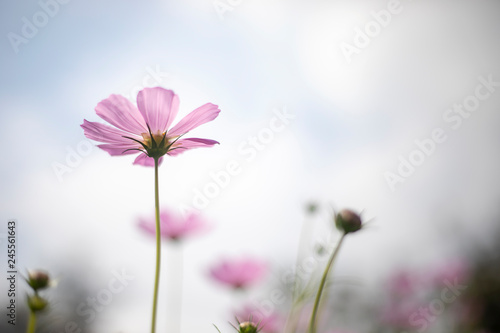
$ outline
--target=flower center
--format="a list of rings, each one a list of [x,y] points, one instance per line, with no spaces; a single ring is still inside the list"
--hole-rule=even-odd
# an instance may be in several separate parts
[[[143,138],[143,143],[149,148],[160,147],[158,146],[162,143],[162,146],[168,146],[168,139],[165,135],[165,131],[164,133],[158,133],[150,135],[150,133],[141,133],[141,134]],[[165,139],[163,143],[162,142],[162,141],[165,136]],[[154,144],[153,142],[154,139]]]
[[[173,139],[166,136],[166,132],[161,133],[157,133],[153,134],[147,133],[141,133],[143,140],[144,147],[146,151],[148,156],[155,158],[159,158],[167,153],[171,145],[171,141],[173,141]]]

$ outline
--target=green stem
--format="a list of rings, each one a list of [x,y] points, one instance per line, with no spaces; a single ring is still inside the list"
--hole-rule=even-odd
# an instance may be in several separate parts
[[[30,311],[29,322],[28,321],[27,333],[33,333],[35,332],[36,318],[36,314],[32,311]]]
[[[337,255],[339,251],[346,234],[344,233],[341,237],[334,251],[331,256],[323,274],[318,291],[316,297],[311,317],[310,322],[309,329],[309,333],[316,333],[316,319],[321,297],[327,278],[328,274]]]
[[[158,170],[158,158],[155,158],[155,207],[156,229],[156,268],[154,290],[153,304],[152,317],[152,323],[151,332],[155,333],[156,325],[156,320],[158,297],[159,282],[160,270],[161,246],[160,216],[159,209],[159,193]]]

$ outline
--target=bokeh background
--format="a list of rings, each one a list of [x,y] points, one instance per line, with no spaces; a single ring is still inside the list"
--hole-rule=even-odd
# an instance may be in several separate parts
[[[207,101],[218,105],[222,111],[218,119],[193,131],[193,136],[219,140],[220,146],[192,151],[166,160],[160,168],[161,202],[176,210],[194,206],[197,195],[234,159],[242,171],[229,179],[200,211],[212,224],[211,230],[178,246],[165,243],[159,328],[165,331],[170,325],[169,314],[179,310],[167,300],[179,296],[175,281],[183,281],[182,332],[214,331],[213,322],[226,331],[236,303],[266,299],[266,288],[236,295],[208,278],[208,268],[222,258],[249,255],[265,259],[271,268],[265,282],[269,285],[279,284],[282,272],[293,268],[303,222],[308,220],[306,249],[326,241],[333,209],[349,207],[362,212],[370,227],[348,239],[336,265],[336,274],[354,279],[364,293],[377,289],[392,270],[403,268],[420,269],[451,260],[473,257],[477,251],[493,245],[499,218],[500,177],[499,123],[500,85],[455,129],[443,117],[448,110],[474,93],[481,77],[500,83],[499,2],[491,0],[467,1],[323,1],[245,0],[127,1],[23,1],[0,3],[0,71],[0,139],[2,143],[0,218],[2,222],[2,266],[5,270],[5,236],[7,219],[18,220],[18,269],[47,268],[60,282],[53,294],[52,316],[73,316],[78,304],[106,287],[114,271],[126,270],[135,279],[89,322],[80,325],[87,332],[144,332],[149,327],[154,261],[154,241],[137,228],[137,217],[153,215],[153,170],[132,165],[133,157],[112,157],[90,144],[79,125],[85,120],[100,121],[94,110],[98,102],[116,92],[134,100],[138,90],[148,85],[173,89],[181,99],[179,118]],[[386,172],[396,173],[401,160],[419,148],[414,141],[428,139],[435,128],[442,128],[448,138],[407,177],[391,189],[386,179]],[[376,21],[372,12],[388,11],[394,5],[399,9],[357,52],[347,56],[342,50],[346,43],[355,46],[357,31]],[[267,138],[271,120],[280,112],[292,115],[282,130]],[[307,219],[305,206],[312,201],[321,207],[314,219]],[[18,280],[18,301],[22,303],[26,284]],[[259,145],[251,149],[255,136]],[[183,277],[175,273],[183,266]],[[25,26],[36,23],[35,30]]]

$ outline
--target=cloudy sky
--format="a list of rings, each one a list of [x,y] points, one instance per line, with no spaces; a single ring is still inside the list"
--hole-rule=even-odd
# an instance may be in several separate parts
[[[404,265],[425,265],[459,256],[479,242],[486,242],[498,216],[500,152],[498,148],[500,92],[499,2],[491,0],[467,1],[342,1],[226,0],[148,1],[2,1],[0,27],[3,36],[0,46],[0,136],[2,143],[0,218],[18,220],[19,268],[45,267],[64,279],[64,270],[75,270],[88,281],[94,294],[106,286],[114,271],[125,269],[136,278],[92,323],[110,332],[141,332],[148,324],[154,264],[154,243],[137,229],[137,217],[153,215],[153,170],[132,165],[133,157],[111,157],[85,138],[79,125],[85,120],[100,121],[93,107],[114,92],[134,100],[138,90],[150,85],[173,89],[180,98],[180,116],[207,102],[217,104],[222,111],[218,119],[192,132],[193,136],[215,139],[222,143],[214,148],[196,150],[165,160],[160,170],[161,202],[172,208],[198,206],[213,225],[211,232],[185,243],[181,250],[168,246],[164,249],[165,285],[174,280],[183,256],[184,274],[183,333],[211,329],[212,322],[223,326],[230,318],[231,294],[205,277],[209,266],[221,258],[248,255],[265,258],[273,269],[267,282],[279,281],[279,271],[292,267],[307,202],[315,200],[325,207],[313,224],[308,246],[323,241],[331,208],[351,207],[373,221],[369,229],[349,239],[338,261],[338,274],[356,277],[366,284],[375,283],[390,269]],[[208,185],[233,162],[239,164],[239,173],[207,197]],[[160,310],[169,306],[164,295]],[[168,326],[166,318],[158,327]]]

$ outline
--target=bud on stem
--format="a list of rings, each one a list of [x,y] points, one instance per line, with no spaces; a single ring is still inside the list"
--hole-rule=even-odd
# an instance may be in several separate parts
[[[28,274],[28,278],[26,279],[29,286],[36,292],[41,289],[45,289],[49,286],[50,280],[49,276],[46,272],[37,270],[38,271],[29,271]]]
[[[356,213],[348,209],[344,209],[338,213],[334,218],[335,224],[338,229],[342,231],[346,234],[356,232],[362,228],[362,221],[360,216]]]
[[[44,310],[47,307],[48,303],[45,299],[41,297],[37,294],[36,294],[32,296],[28,296],[28,306],[33,313],[39,312]]]

